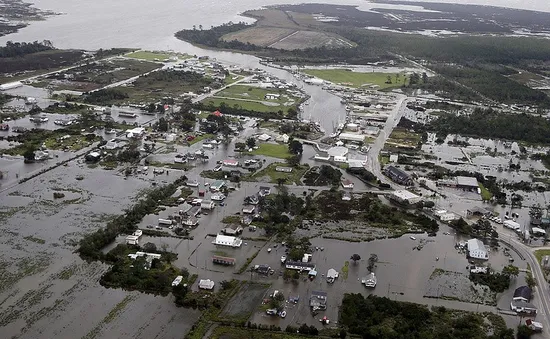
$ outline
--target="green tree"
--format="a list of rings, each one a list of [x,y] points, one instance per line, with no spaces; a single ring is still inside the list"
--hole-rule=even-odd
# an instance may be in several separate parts
[[[256,146],[256,141],[253,137],[249,137],[246,141],[246,144],[248,148],[252,148]]]
[[[530,328],[525,325],[519,325],[517,329],[517,339],[528,339],[532,337],[533,332]]]
[[[299,165],[300,163],[300,157],[297,155],[292,155],[294,156],[287,157],[286,160],[287,164],[293,167],[295,167]]]
[[[289,149],[290,153],[295,154],[302,154],[303,152],[303,147],[302,143],[296,140],[292,140],[289,144]]]
[[[144,244],[142,248],[143,248],[143,251],[151,253],[153,253],[157,251],[157,248],[155,244],[150,242],[148,242]]]
[[[530,271],[528,271],[525,278],[526,283],[528,287],[532,289],[533,288],[537,285],[537,283],[536,279],[535,279]]]
[[[358,254],[353,254],[350,258],[350,260],[353,260],[355,264],[358,260],[361,260],[361,256]]]
[[[504,274],[513,277],[517,277],[519,273],[519,268],[513,265],[507,265],[509,266],[505,266],[502,270],[502,274]]]
[[[36,149],[34,145],[30,144],[29,143],[26,147],[24,153],[23,151],[23,156],[25,160],[29,161],[33,161],[35,158],[35,153]]]

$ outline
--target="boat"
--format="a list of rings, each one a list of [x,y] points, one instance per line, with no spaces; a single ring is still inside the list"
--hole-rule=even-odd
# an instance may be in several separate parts
[[[410,236],[411,241],[412,240],[416,240],[416,237],[412,236]]]
[[[32,97],[27,97],[25,101],[25,104],[30,105],[36,104],[37,103],[37,99]]]
[[[361,283],[365,285],[367,287],[372,288],[376,287],[377,281],[375,274],[372,272],[366,277],[362,278]]]
[[[281,257],[281,262],[283,265],[286,261],[287,257],[284,255],[282,256]]]

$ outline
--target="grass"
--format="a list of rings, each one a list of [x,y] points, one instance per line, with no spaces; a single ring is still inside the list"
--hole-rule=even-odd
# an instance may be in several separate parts
[[[197,136],[191,141],[189,141],[189,144],[192,145],[206,139],[212,139],[216,137],[214,134],[202,134],[204,135]]]
[[[286,113],[289,107],[285,106],[266,106],[260,102],[252,101],[247,101],[234,99],[222,98],[216,96],[208,98],[203,102],[206,104],[210,104],[214,106],[219,107],[222,102],[229,106],[233,106],[237,105],[244,109],[252,111],[261,112],[277,112],[281,110]]]
[[[271,183],[278,183],[278,179],[284,178],[286,184],[293,184],[300,185],[302,177],[309,168],[309,164],[304,164],[297,167],[294,167],[292,172],[288,173],[284,172],[277,172],[275,167],[288,167],[288,165],[284,163],[273,163],[268,166],[260,171],[256,172],[247,178],[251,179],[260,178],[264,176],[268,176]]]
[[[251,339],[255,338],[274,339],[286,339],[307,338],[311,338],[311,336],[302,336],[298,334],[294,334],[283,332],[273,332],[262,330],[249,329],[245,328],[222,326],[220,326],[213,330],[210,339]]]
[[[135,51],[137,52],[130,53],[125,55],[126,57],[131,58],[152,61],[165,61],[163,60],[168,59],[171,57],[176,56],[180,59],[185,59],[189,57],[190,56],[184,55],[179,55],[160,52],[144,51]]]
[[[484,184],[479,183],[479,187],[481,191],[481,196],[484,201],[490,201],[493,196],[493,194],[487,189],[482,185]]]
[[[538,263],[541,264],[541,262],[544,256],[550,255],[550,249],[539,249],[541,250],[536,250],[534,253],[536,258],[537,258]]]
[[[351,87],[360,87],[364,85],[379,85],[378,89],[383,89],[402,86],[405,82],[403,73],[396,79],[396,73],[383,73],[379,72],[365,73],[356,72],[346,69],[328,69],[324,70],[312,69],[307,69],[302,72],[334,83],[347,84]],[[392,83],[386,83],[388,75],[389,77],[390,75]]]
[[[237,215],[229,215],[231,216],[227,216],[222,219],[222,223],[231,224],[240,224],[241,220],[241,217]]]
[[[404,145],[413,147],[417,147],[421,140],[421,135],[417,133],[411,132],[405,129],[395,129],[388,138],[387,143],[394,143],[400,145]]]
[[[291,155],[288,149],[288,145],[279,144],[264,143],[260,144],[258,149],[253,150],[251,153],[253,155],[262,155],[276,158],[285,159]]]
[[[342,277],[345,281],[348,277],[349,269],[349,261],[345,261],[344,265],[341,271],[342,271]]]
[[[230,72],[229,76],[228,76],[224,79],[224,83],[225,85],[229,85],[234,83],[244,78],[243,76],[231,73]]]

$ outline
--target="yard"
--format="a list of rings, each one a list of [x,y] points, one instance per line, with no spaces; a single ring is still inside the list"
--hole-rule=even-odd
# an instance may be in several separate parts
[[[345,83],[352,87],[357,87],[375,85],[379,85],[378,89],[383,89],[402,86],[406,80],[403,73],[400,74],[376,72],[368,73],[355,72],[348,69],[326,69],[322,70],[318,69],[306,69],[302,72],[336,84],[343,84]],[[388,75],[391,79],[391,83],[388,83]]]
[[[406,129],[402,128],[396,128],[391,134],[386,142],[388,144],[399,147],[404,147],[417,148],[422,139],[421,135],[417,133],[411,132]]]
[[[260,171],[256,172],[248,177],[247,179],[255,181],[260,180],[261,182],[261,178],[266,176],[270,178],[270,183],[278,183],[278,179],[285,179],[285,184],[296,185],[301,185],[301,179],[304,174],[309,168],[309,164],[303,164],[299,166],[292,168],[292,172],[289,173],[285,172],[280,172],[276,171],[276,167],[288,167],[288,165],[284,163],[273,163],[268,166]]]
[[[533,253],[535,253],[535,257],[537,258],[537,262],[542,265],[541,263],[544,256],[550,255],[550,250],[548,249],[539,249],[541,250],[537,250]]]
[[[288,145],[281,144],[264,143],[260,144],[258,149],[253,150],[251,153],[253,155],[262,155],[276,158],[285,159],[291,155],[288,149]]]

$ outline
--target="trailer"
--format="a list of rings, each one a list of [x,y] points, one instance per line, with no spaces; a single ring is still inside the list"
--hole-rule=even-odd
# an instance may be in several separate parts
[[[158,219],[159,226],[160,225],[172,225],[173,221],[169,219]]]

